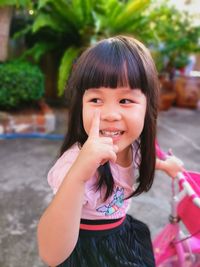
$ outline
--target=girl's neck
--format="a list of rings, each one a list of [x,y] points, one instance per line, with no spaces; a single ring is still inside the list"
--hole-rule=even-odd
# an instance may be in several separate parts
[[[123,167],[127,167],[131,165],[133,159],[132,146],[129,147],[123,151],[118,153],[117,156],[116,164],[117,164]]]

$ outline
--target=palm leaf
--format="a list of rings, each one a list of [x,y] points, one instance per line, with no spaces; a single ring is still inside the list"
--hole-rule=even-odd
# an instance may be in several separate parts
[[[32,56],[35,62],[38,63],[42,56],[54,48],[53,44],[51,44],[43,42],[39,42],[37,43],[31,48],[27,50],[22,54],[21,59],[23,59],[29,56]]]
[[[80,0],[72,0],[71,4],[72,6],[72,8],[75,12],[78,17],[79,17],[80,21],[83,21],[84,19],[83,11],[82,2],[84,1]]]
[[[109,2],[108,0],[107,7],[107,14],[109,14],[108,19],[109,17],[110,22],[111,21],[113,20],[114,22],[118,14],[120,14],[122,12],[123,6],[123,5],[125,5],[117,0],[110,0]]]
[[[102,5],[104,8],[104,12],[99,13],[97,9],[97,13],[95,13],[95,19],[97,27],[96,27],[99,32],[104,32],[104,36],[107,36],[111,35],[113,28],[113,24],[115,24],[115,19],[118,14],[121,13],[123,6],[123,4],[117,0],[108,0],[103,2]]]
[[[150,6],[150,0],[137,0],[133,1],[128,1],[130,2],[126,5],[125,5],[124,9],[115,19],[115,25],[122,25],[126,23],[128,21],[132,20],[133,16],[141,15],[139,14],[143,11],[144,11],[145,7],[146,9],[149,4]]]
[[[79,29],[88,27],[88,25],[94,25],[94,21],[93,16],[94,8],[96,4],[96,2],[92,0],[72,0],[71,3],[70,10],[73,11],[73,19],[74,21],[76,17],[76,23],[80,24],[79,25]],[[72,16],[69,17],[72,18]],[[68,8],[69,10],[69,7]]]
[[[0,6],[5,6],[16,5],[16,1],[14,0],[0,0]]]
[[[59,96],[63,95],[64,90],[66,82],[68,79],[71,69],[73,62],[79,54],[80,50],[79,48],[71,47],[65,51],[60,63],[58,75],[58,94]]]
[[[0,7],[3,6],[13,6],[20,7],[24,7],[28,6],[27,7],[31,5],[31,0],[0,0]]]
[[[74,7],[71,2],[63,0],[56,1],[54,0],[40,0],[38,6],[38,8],[43,10],[43,13],[45,10],[47,14],[52,13],[51,15],[55,15],[60,20],[62,20],[69,24],[76,29],[79,29],[81,26],[81,20],[76,11],[77,8]]]
[[[81,4],[83,16],[83,21],[87,22],[85,23],[88,24],[94,24],[93,15],[93,13],[96,3],[90,0],[81,0]]]
[[[109,0],[105,2],[106,8],[108,10],[110,11],[108,12],[112,12],[115,8],[117,6],[120,4],[122,7],[122,3],[121,3],[117,0]]]
[[[52,1],[50,0],[39,0],[38,5],[38,9],[40,9],[44,7],[49,3]]]
[[[13,39],[17,39],[21,37],[26,35],[26,34],[31,32],[32,28],[32,25],[28,25],[23,29],[21,30],[16,32],[12,37]]]
[[[54,19],[50,14],[40,13],[36,18],[32,26],[32,32],[35,33],[40,30],[40,29],[45,27],[49,27],[54,30],[58,32],[62,31],[61,30],[61,25],[60,25],[58,20]]]
[[[56,13],[60,15],[63,19],[77,30],[82,27],[82,23],[81,18],[80,19],[77,13],[76,14],[76,9],[73,8],[72,4],[71,4],[67,1],[59,0],[61,1],[52,1],[52,4]]]

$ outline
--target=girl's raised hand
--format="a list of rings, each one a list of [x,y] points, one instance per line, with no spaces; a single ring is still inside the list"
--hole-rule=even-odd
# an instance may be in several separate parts
[[[183,162],[179,159],[176,157],[172,155],[169,155],[165,160],[161,160],[157,159],[156,162],[156,169],[164,171],[169,176],[175,178],[177,176],[178,172],[182,172],[184,171]]]
[[[172,155],[168,157],[167,158],[165,161],[165,170],[167,174],[171,177],[173,177],[173,178],[177,176],[178,172],[182,172],[184,171],[183,162],[179,159],[173,155]]]
[[[99,110],[95,110],[92,122],[87,141],[84,144],[81,150],[77,159],[77,160],[83,164],[81,164],[83,169],[86,173],[86,175],[84,175],[84,180],[88,180],[96,171],[99,166],[99,165],[103,165],[105,162],[110,161],[115,162],[117,158],[116,154],[118,150],[117,146],[113,144],[113,141],[111,137],[108,137],[100,136],[100,112]]]

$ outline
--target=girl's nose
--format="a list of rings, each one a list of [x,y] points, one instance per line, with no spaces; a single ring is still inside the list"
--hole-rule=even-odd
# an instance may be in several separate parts
[[[120,111],[112,108],[108,108],[110,109],[102,109],[101,112],[101,120],[114,121],[121,120],[121,116],[122,118]]]

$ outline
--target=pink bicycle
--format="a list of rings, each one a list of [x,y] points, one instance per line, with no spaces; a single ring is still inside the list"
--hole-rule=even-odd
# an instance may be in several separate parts
[[[187,171],[178,174],[177,179],[172,179],[172,196],[171,213],[169,217],[169,222],[154,239],[153,243],[155,258],[157,267],[200,267],[200,196],[200,173],[194,172]],[[167,157],[160,149],[158,153],[161,158]]]

